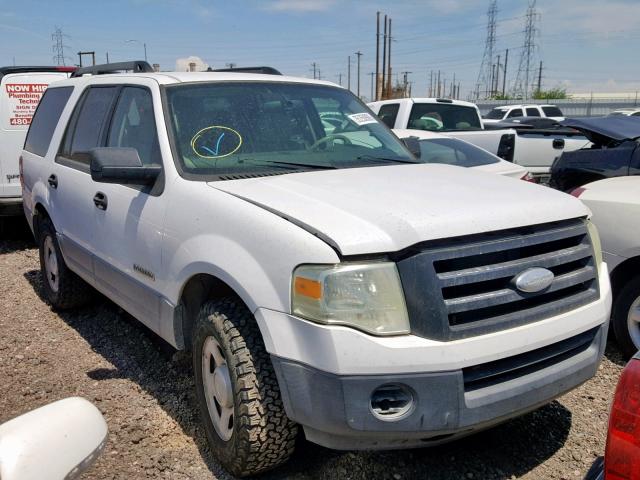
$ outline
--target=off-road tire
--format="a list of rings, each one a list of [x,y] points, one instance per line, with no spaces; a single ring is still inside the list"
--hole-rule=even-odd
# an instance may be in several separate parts
[[[206,302],[201,308],[193,334],[193,356],[196,393],[206,434],[213,453],[226,469],[237,476],[253,475],[278,466],[286,462],[294,450],[298,426],[286,416],[275,372],[253,315],[242,302],[232,297]],[[202,353],[206,339],[211,336],[218,341],[226,359],[232,386],[234,415],[233,433],[228,441],[224,441],[217,433],[209,414],[205,396],[202,369]]]
[[[615,296],[612,309],[611,325],[613,329],[616,339],[624,355],[628,358],[634,355],[638,350],[633,341],[629,332],[628,323],[628,316],[630,307],[640,295],[640,274],[638,276],[631,278]]]
[[[46,299],[55,309],[63,310],[78,307],[89,303],[93,297],[93,288],[68,268],[63,259],[57,239],[55,228],[49,218],[44,218],[39,222],[38,231],[38,235],[39,253],[43,292]],[[45,265],[45,245],[47,237],[50,237],[56,254],[58,269],[58,290],[54,292],[47,278],[47,273]]]

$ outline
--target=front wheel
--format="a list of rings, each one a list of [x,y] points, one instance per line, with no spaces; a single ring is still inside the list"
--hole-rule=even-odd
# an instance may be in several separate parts
[[[206,433],[213,453],[228,470],[238,476],[249,476],[278,466],[286,461],[294,450],[297,427],[285,413],[276,376],[255,320],[249,310],[239,301],[229,298],[204,303],[201,309],[193,337],[193,356],[196,393]]]
[[[640,348],[640,275],[630,279],[622,289],[618,293],[615,298],[612,310],[612,327],[619,345],[626,357],[630,357],[636,353]]]

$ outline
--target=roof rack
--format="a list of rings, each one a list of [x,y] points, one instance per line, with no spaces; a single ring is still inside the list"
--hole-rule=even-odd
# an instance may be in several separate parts
[[[72,73],[71,77],[79,77],[85,75],[85,74],[98,75],[128,71],[135,73],[142,73],[155,72],[148,62],[139,60],[137,61],[121,62],[97,65],[79,68]]]
[[[261,74],[274,75],[282,75],[282,73],[276,69],[272,67],[264,66],[259,66],[257,67],[237,67],[221,69],[212,69],[210,68],[206,71],[219,72],[229,72]]]

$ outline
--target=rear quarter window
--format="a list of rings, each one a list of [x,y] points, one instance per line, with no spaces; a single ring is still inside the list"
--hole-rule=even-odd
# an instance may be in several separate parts
[[[528,107],[530,108],[526,108],[526,116],[529,117],[539,117],[541,116],[539,111],[537,108],[533,107]]]
[[[27,134],[24,149],[43,158],[46,154],[54,132],[63,111],[73,90],[73,87],[54,87],[46,90],[38,106]]]
[[[562,111],[557,107],[553,106],[545,106],[541,108],[547,117],[562,117],[563,115]]]
[[[378,117],[390,128],[394,128],[400,105],[397,102],[392,104],[388,104],[382,105],[378,113]]]

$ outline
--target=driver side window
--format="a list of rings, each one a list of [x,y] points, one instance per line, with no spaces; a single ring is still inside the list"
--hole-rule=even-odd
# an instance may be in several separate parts
[[[135,148],[143,165],[156,164],[161,163],[158,139],[156,128],[151,94],[147,89],[138,87],[124,87],[121,92],[112,119],[107,142],[107,147],[124,147]]]

